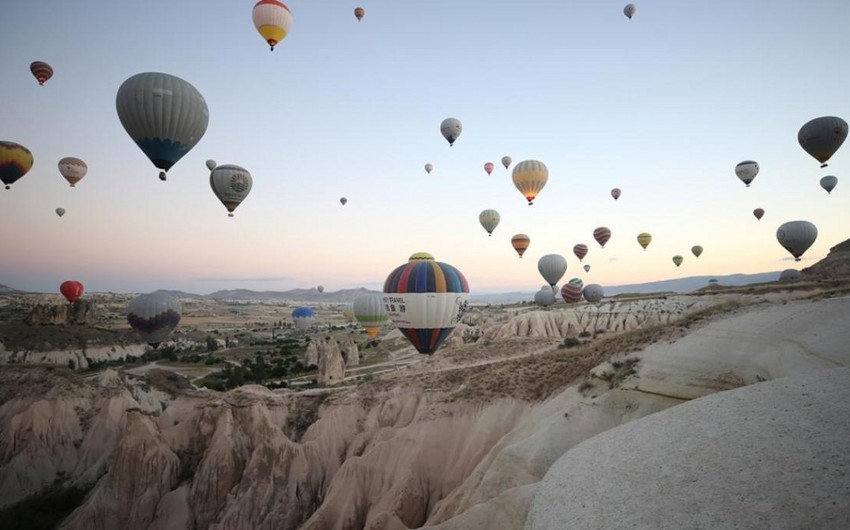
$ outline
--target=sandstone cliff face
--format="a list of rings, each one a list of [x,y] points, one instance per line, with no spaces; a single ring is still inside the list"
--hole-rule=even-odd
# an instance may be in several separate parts
[[[827,256],[823,259],[813,265],[802,270],[803,277],[810,277],[833,278],[850,275],[850,240],[847,240],[831,248]]]
[[[47,325],[94,325],[96,321],[95,306],[90,300],[80,299],[71,304],[63,304],[59,305],[49,304],[37,304],[26,318],[25,321],[28,325],[36,326]]]
[[[317,366],[319,361],[318,349],[317,345],[315,341],[311,341],[307,346],[303,358],[303,363],[305,366],[309,366],[313,365]]]

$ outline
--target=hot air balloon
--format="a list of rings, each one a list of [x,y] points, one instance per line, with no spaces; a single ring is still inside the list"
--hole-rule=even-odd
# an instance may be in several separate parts
[[[703,252],[703,247],[699,245],[696,245],[691,248],[691,250],[695,257],[699,258],[700,256]]]
[[[198,143],[206,131],[209,119],[208,109],[205,100],[195,87],[178,77],[163,73],[149,72],[134,75],[125,81],[118,90],[116,101],[117,113],[124,129],[156,167],[162,170],[159,176],[160,180],[166,180],[166,172]]]
[[[583,244],[576,244],[573,248],[573,253],[581,262],[587,254],[589,250],[587,245]]]
[[[528,205],[532,205],[533,201],[548,181],[548,170],[544,163],[536,160],[525,160],[515,165],[512,174],[512,178],[513,182],[516,187],[528,201]]]
[[[84,289],[83,284],[78,281],[67,280],[60,285],[60,293],[65,297],[68,302],[72,304],[78,300],[83,295]]]
[[[339,200],[339,201],[343,206],[347,203],[348,199],[345,197],[341,197]]]
[[[62,217],[66,212],[67,211],[63,208],[57,208],[56,207],[55,212],[59,217]]]
[[[538,261],[538,270],[543,278],[549,283],[549,285],[554,287],[565,273],[567,269],[567,262],[565,258],[558,254],[548,254],[541,257]]]
[[[209,181],[212,190],[228,211],[228,216],[233,218],[233,212],[250,193],[252,186],[252,178],[249,172],[245,169],[236,165],[219,165],[211,172]]]
[[[779,281],[794,281],[802,278],[802,274],[799,270],[793,269],[786,269],[781,272],[779,277]]]
[[[630,3],[625,6],[623,10],[624,13],[630,20],[636,12],[636,8],[635,5]]]
[[[683,257],[680,255],[674,255],[672,259],[673,263],[677,266],[677,268],[680,266],[683,261]]]
[[[487,209],[482,211],[479,215],[479,221],[481,225],[488,233],[491,237],[493,231],[498,225],[500,221],[500,216],[499,212],[493,209]]]
[[[489,175],[491,174],[495,166],[492,162],[488,162],[484,164],[484,168],[485,172]]]
[[[604,296],[604,291],[602,287],[598,284],[589,284],[584,287],[583,291],[583,295],[585,299],[589,302],[594,303],[601,301]]]
[[[468,306],[469,288],[466,278],[458,269],[446,263],[426,259],[411,261],[396,268],[388,276],[383,286],[384,295],[383,300],[390,318],[394,323],[420,353],[431,354],[437,350],[453,329],[461,320]]]
[[[354,14],[358,21],[362,20],[362,19],[365,15],[365,9],[361,7],[358,7],[354,9]]]
[[[830,194],[835,187],[837,185],[838,181],[837,177],[833,176],[825,176],[820,179],[820,186]]]
[[[593,232],[593,237],[603,249],[605,245],[609,240],[611,236],[611,230],[604,226],[596,228]]]
[[[759,171],[759,165],[756,161],[746,160],[737,164],[735,168],[735,172],[739,179],[748,187],[753,180],[757,175]]]
[[[127,319],[129,324],[137,333],[143,341],[155,348],[168,336],[179,323],[182,315],[182,306],[179,300],[165,291],[157,291],[152,293],[139,295],[130,301],[127,308]]]
[[[816,240],[818,232],[816,227],[812,222],[800,220],[783,223],[777,230],[776,237],[778,241],[795,259],[795,261],[800,261],[801,256],[808,250]]]
[[[583,289],[583,281],[578,278],[574,278],[562,286],[561,291],[562,297],[566,303],[577,303],[581,301]]]
[[[753,215],[759,220],[761,219],[765,212],[763,208],[757,208],[753,210]]]
[[[48,63],[40,61],[31,62],[30,69],[31,72],[41,86],[48,80],[52,77],[54,73],[52,67]]]
[[[511,240],[511,244],[521,259],[530,243],[530,238],[525,234],[515,234]]]
[[[5,189],[9,190],[11,185],[22,177],[32,168],[34,161],[32,153],[25,147],[14,142],[6,141],[0,141],[0,179],[5,185]]]
[[[509,156],[503,156],[501,159],[501,163],[507,170],[512,162],[512,158]]]
[[[589,272],[591,270],[591,266],[589,264],[585,264],[583,267],[583,269],[585,272]]]
[[[424,167],[427,173],[430,174],[433,169],[433,165],[429,163],[426,163]]]
[[[534,296],[534,301],[536,305],[543,307],[547,307],[554,304],[556,300],[553,288],[547,285],[540,289]]]
[[[69,183],[72,188],[86,175],[88,168],[86,163],[81,159],[73,157],[66,157],[59,160],[58,167],[60,173]]]
[[[252,17],[255,28],[269,45],[271,50],[289,34],[292,24],[293,19],[290,9],[283,3],[277,0],[261,0],[254,5],[252,13]]]
[[[457,118],[447,118],[442,121],[440,128],[441,133],[445,139],[449,142],[450,146],[452,146],[462,132],[462,124]]]
[[[324,292],[325,288],[323,285],[318,285],[316,289],[320,294]]]
[[[615,201],[619,198],[621,194],[621,190],[618,188],[613,188],[610,193],[612,197],[613,197]]]
[[[316,313],[311,307],[301,306],[293,309],[291,315],[293,320],[294,326],[297,330],[309,330],[312,326],[315,320]]]
[[[642,232],[637,236],[637,240],[640,245],[645,250],[650,243],[652,239],[652,235],[646,232]]]
[[[377,338],[380,332],[379,328],[387,322],[389,318],[382,296],[376,293],[360,294],[355,299],[353,303],[353,310],[355,319],[361,324],[371,338]]]
[[[848,136],[848,125],[842,118],[831,116],[824,116],[809,121],[802,126],[798,133],[798,142],[805,151],[821,163],[822,168],[827,166],[827,162],[843,143]]]
[[[212,159],[208,159],[205,163],[205,165],[210,171],[214,170],[217,165],[216,161]]]

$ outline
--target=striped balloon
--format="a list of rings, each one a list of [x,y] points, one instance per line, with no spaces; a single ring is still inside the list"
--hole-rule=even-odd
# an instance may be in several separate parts
[[[525,234],[517,234],[512,237],[511,242],[512,246],[521,258],[526,250],[530,244],[530,238]]]
[[[577,244],[573,247],[573,251],[576,257],[581,261],[587,254],[589,249],[587,245],[583,244]]]
[[[402,265],[391,272],[384,283],[383,292],[383,301],[390,319],[408,339],[419,352],[425,354],[433,354],[461,320],[468,306],[469,294],[469,287],[466,279],[460,271],[451,265],[431,259],[416,259]]]
[[[593,236],[595,240],[599,243],[603,249],[605,245],[609,240],[611,236],[611,231],[606,227],[597,227],[593,232]]]
[[[499,212],[493,209],[487,209],[482,211],[479,215],[479,221],[483,228],[487,231],[490,236],[492,236],[492,233],[498,225],[500,221],[500,216]]]
[[[40,86],[43,86],[46,81],[50,79],[53,75],[53,70],[51,66],[45,62],[39,61],[31,62],[30,69],[31,72],[38,82]]]
[[[352,306],[354,317],[363,327],[369,336],[376,339],[379,333],[379,328],[387,322],[389,318],[382,296],[376,293],[360,294],[355,299]]]
[[[651,242],[652,238],[651,234],[646,232],[642,232],[637,236],[637,240],[641,247],[645,250]]]
[[[515,165],[512,174],[512,181],[516,187],[528,201],[528,205],[532,205],[533,201],[548,181],[548,169],[544,163],[536,160],[525,160]]]
[[[121,124],[129,135],[157,168],[161,169],[160,179],[165,180],[167,171],[196,145],[206,132],[209,120],[209,113],[205,100],[195,87],[178,77],[163,73],[149,72],[134,75],[125,81],[117,91],[116,108]]]
[[[582,300],[583,288],[583,281],[578,278],[574,278],[562,286],[561,291],[562,297],[566,303],[577,303]]]
[[[34,161],[32,153],[25,147],[14,142],[6,141],[0,141],[0,179],[6,185],[4,189],[10,189],[10,185],[17,181],[22,177],[32,168]]]
[[[270,46],[271,50],[288,35],[291,29],[293,18],[290,9],[283,3],[277,0],[261,0],[254,5],[252,13],[252,19],[256,29],[262,37]]]

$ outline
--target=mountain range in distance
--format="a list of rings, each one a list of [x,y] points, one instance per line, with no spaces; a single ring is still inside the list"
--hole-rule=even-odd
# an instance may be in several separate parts
[[[245,289],[221,290],[204,295],[175,290],[165,290],[175,297],[186,300],[204,300],[272,302],[283,302],[290,301],[324,303],[341,303],[352,302],[359,294],[381,292],[362,288],[320,292],[314,288],[305,289],[301,288],[284,291],[257,291]],[[718,276],[696,276],[642,283],[611,286],[603,285],[606,297],[626,293],[644,294],[666,292],[682,294],[695,291],[708,285],[709,280],[716,279],[719,286],[740,286],[768,282],[778,280],[781,270],[763,273],[722,275]],[[525,301],[533,301],[535,291],[514,291],[501,293],[472,293],[470,302],[481,304],[500,304],[519,303]],[[0,284],[0,295],[31,294]]]

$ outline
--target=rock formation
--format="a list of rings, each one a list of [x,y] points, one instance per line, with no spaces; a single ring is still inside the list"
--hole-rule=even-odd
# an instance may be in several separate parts
[[[811,276],[831,279],[850,275],[850,239],[831,247],[827,256],[810,267],[804,268],[801,272],[804,278]]]
[[[51,325],[92,325],[96,322],[95,307],[93,303],[88,300],[80,299],[71,304],[63,304],[59,305],[51,304],[36,304],[25,320],[27,324],[32,326]]]
[[[311,341],[307,346],[305,351],[303,355],[303,362],[304,366],[310,366],[312,365],[317,366],[319,362],[318,348],[315,341]]]
[[[359,348],[357,344],[353,339],[349,338],[343,345],[345,361],[345,365],[349,367],[356,366],[360,365],[360,357]]]
[[[338,384],[343,380],[345,373],[345,362],[339,348],[339,344],[333,339],[328,341],[323,341],[318,344],[318,380],[319,384],[327,386]]]

